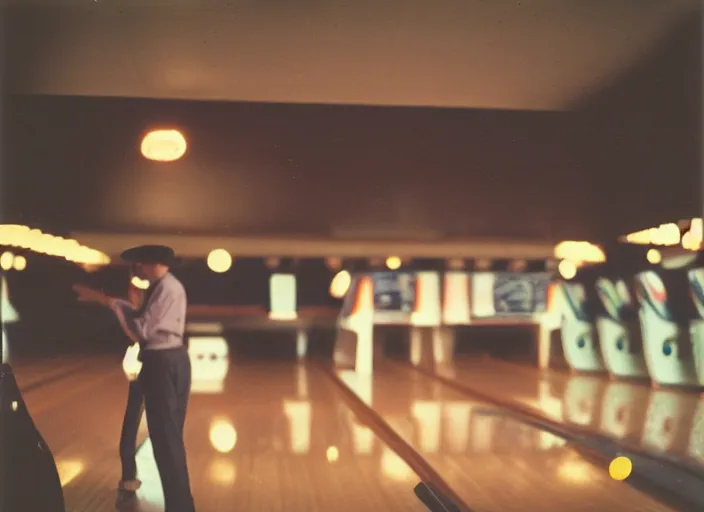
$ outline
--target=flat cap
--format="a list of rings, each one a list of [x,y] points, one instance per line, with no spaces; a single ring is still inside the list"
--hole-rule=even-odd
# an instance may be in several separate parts
[[[123,261],[131,263],[156,263],[171,266],[177,262],[174,250],[170,247],[158,245],[143,245],[128,249],[122,252],[120,257]]]

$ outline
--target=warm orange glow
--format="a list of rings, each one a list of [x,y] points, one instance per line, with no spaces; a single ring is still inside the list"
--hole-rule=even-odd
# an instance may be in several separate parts
[[[183,157],[187,148],[186,138],[177,130],[170,129],[168,130],[157,130],[149,132],[143,139],[141,145],[141,152],[144,157],[148,159],[160,162],[173,162]]]
[[[342,259],[338,257],[330,257],[326,259],[326,264],[330,269],[334,270],[338,270],[341,268],[342,264]]]

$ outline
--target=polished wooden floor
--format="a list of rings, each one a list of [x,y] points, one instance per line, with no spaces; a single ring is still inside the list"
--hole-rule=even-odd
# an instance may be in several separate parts
[[[560,438],[512,418],[504,410],[472,400],[448,386],[408,367],[380,363],[370,379],[346,371],[338,372],[341,379],[380,414],[408,444],[424,457],[468,506],[477,511],[515,512],[528,510],[541,512],[611,510],[640,512],[673,510],[624,483],[613,480],[605,469],[590,463]],[[504,371],[499,377],[510,381],[510,374]]]
[[[358,423],[323,372],[293,364],[253,364],[231,365],[221,386],[194,382],[185,435],[194,496],[199,512],[240,510],[273,512],[294,510],[331,511],[387,510],[420,511],[426,510],[413,494],[413,487],[420,480],[401,459],[376,438],[370,430]],[[15,370],[20,386],[25,389],[24,398],[36,424],[54,453],[62,480],[68,510],[74,512],[115,511],[115,486],[119,477],[118,441],[128,384],[121,370],[119,358],[100,358],[80,367],[73,375],[56,378],[47,386],[32,387],[32,382],[72,368],[74,361],[34,362],[16,363]],[[138,454],[138,471],[144,485],[137,494],[137,511],[163,511],[163,497],[149,442],[147,438]],[[197,373],[215,375],[221,370],[214,368]],[[140,442],[145,440],[147,432],[142,430]]]
[[[704,395],[672,389],[652,389],[648,381],[610,380],[602,375],[582,375],[559,371],[539,371],[531,367],[488,359],[457,359],[451,364],[434,369],[439,375],[504,402],[511,402],[528,407],[551,420],[574,425],[596,434],[605,436],[636,450],[663,456],[704,472]]]
[[[426,510],[411,492],[419,478],[407,464],[352,413],[325,373],[314,366],[289,363],[251,363],[231,364],[204,359],[194,371],[195,377],[185,433],[194,496],[199,512],[231,510],[278,511],[299,509],[315,511],[399,510],[420,512]],[[338,376],[429,464],[467,505],[479,512],[535,511],[540,512],[608,510],[648,512],[671,510],[626,484],[612,480],[604,469],[591,464],[559,438],[509,417],[504,410],[471,400],[463,394],[415,370],[395,364],[380,365],[371,378],[344,371]],[[119,476],[118,440],[128,387],[118,358],[105,357],[80,360],[25,361],[13,365],[32,417],[55,454],[69,512],[115,511],[115,485]],[[143,482],[134,511],[163,511],[163,500],[146,427],[140,432],[139,475]],[[515,400],[527,400],[535,394],[519,376],[520,389],[514,389]],[[499,392],[508,393],[506,371],[490,382]]]

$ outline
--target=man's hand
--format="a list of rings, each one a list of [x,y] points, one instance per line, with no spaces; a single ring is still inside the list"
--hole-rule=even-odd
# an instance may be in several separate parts
[[[73,285],[73,289],[77,294],[77,298],[79,302],[93,302],[104,306],[111,307],[114,301],[114,300],[106,295],[102,292],[79,284]]]

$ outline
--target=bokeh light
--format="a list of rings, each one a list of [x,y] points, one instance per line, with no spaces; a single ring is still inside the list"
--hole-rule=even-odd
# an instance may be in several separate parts
[[[577,267],[575,263],[569,260],[564,260],[559,263],[558,267],[558,271],[561,277],[566,280],[569,280],[575,277],[577,272]]]
[[[326,457],[328,461],[328,462],[332,463],[336,462],[339,458],[339,451],[337,447],[335,446],[329,446],[326,451]]]
[[[14,257],[13,253],[9,252],[4,252],[0,257],[0,268],[5,271],[10,270],[13,266],[14,261]]]
[[[207,260],[207,264],[210,270],[217,273],[223,273],[228,271],[232,265],[232,256],[224,249],[214,249],[208,255]]]
[[[346,270],[342,270],[335,275],[331,281],[329,292],[332,297],[339,299],[343,298],[346,294],[351,284],[352,279],[350,273]]]
[[[646,256],[648,262],[655,265],[659,264],[662,260],[662,255],[660,251],[656,249],[652,249],[648,250]]]
[[[13,266],[14,270],[18,271],[22,271],[26,268],[27,264],[26,258],[22,255],[18,255],[14,257]]]
[[[397,270],[401,267],[402,261],[400,257],[396,256],[391,256],[386,259],[386,265],[388,269],[393,270]]]
[[[211,424],[209,435],[209,438],[212,446],[220,453],[230,453],[234,448],[237,441],[237,433],[230,421],[223,419],[216,419]]]
[[[149,288],[149,281],[144,279],[142,279],[136,276],[133,276],[131,280],[131,285],[140,290],[145,290]]]

